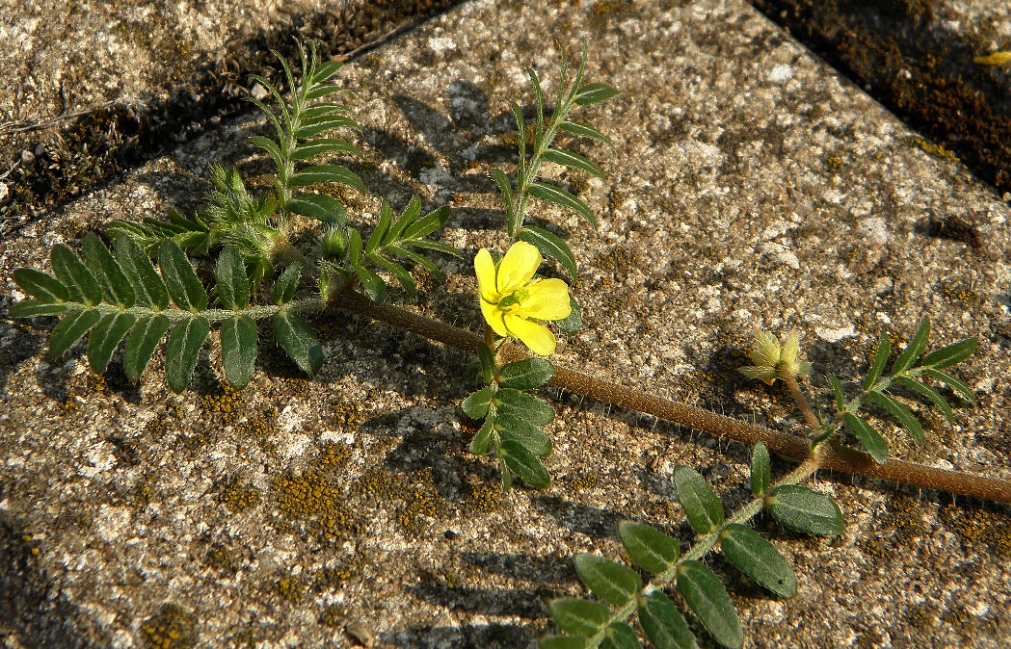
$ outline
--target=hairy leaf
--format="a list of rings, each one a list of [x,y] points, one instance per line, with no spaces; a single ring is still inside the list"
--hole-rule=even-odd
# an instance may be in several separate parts
[[[580,87],[575,96],[575,101],[578,105],[585,106],[605,102],[617,95],[620,92],[614,88],[602,83],[592,83]]]
[[[494,392],[492,386],[488,386],[471,394],[461,403],[461,408],[466,415],[473,419],[481,419],[487,416]]]
[[[91,306],[99,304],[102,300],[102,288],[87,266],[68,248],[62,244],[57,244],[51,250],[50,255],[52,268],[56,278],[60,281],[67,290],[71,300]]]
[[[847,411],[844,415],[844,422],[849,429],[857,438],[876,463],[881,464],[887,460],[888,450],[887,442],[878,432],[861,418]]]
[[[395,277],[402,286],[406,289],[409,294],[414,294],[416,291],[416,283],[408,270],[398,263],[376,255],[370,255],[369,260],[384,269]]]
[[[523,443],[510,439],[505,439],[499,448],[498,455],[508,468],[520,478],[529,486],[536,489],[544,489],[550,485],[550,475],[539,458],[534,455]]]
[[[503,388],[494,395],[497,412],[502,415],[513,415],[536,426],[543,426],[549,424],[554,418],[554,411],[549,404],[534,396],[521,391],[509,388]]]
[[[656,649],[693,649],[697,647],[696,641],[685,620],[672,601],[661,591],[654,591],[650,595],[639,600],[639,619],[645,633]]]
[[[173,325],[168,338],[165,355],[166,376],[170,389],[177,394],[182,393],[187,387],[191,381],[202,345],[209,332],[209,321],[203,317],[195,317],[180,321]]]
[[[977,403],[974,392],[962,381],[951,375],[936,369],[930,368],[924,371],[927,375],[946,385],[958,394],[963,399],[973,405]]]
[[[933,403],[942,413],[949,424],[952,424],[954,420],[952,409],[942,395],[933,388],[916,380],[904,376],[900,376],[895,379],[897,383],[921,395]]]
[[[163,278],[173,301],[181,309],[196,312],[205,310],[209,300],[208,296],[193,267],[180,247],[172,239],[167,239],[161,244],[159,258]]]
[[[680,555],[680,544],[676,539],[650,526],[644,524],[626,520],[619,523],[618,530],[619,537],[630,558],[643,569],[654,574],[660,574],[665,572],[675,565]]]
[[[288,182],[289,186],[296,187],[308,186],[322,183],[333,182],[350,186],[363,193],[367,191],[362,181],[358,175],[342,166],[334,165],[317,165],[306,167],[292,175]]]
[[[537,358],[530,358],[504,365],[499,370],[498,381],[501,387],[522,390],[529,390],[545,384],[554,377],[554,367],[547,359]]]
[[[590,208],[582,201],[567,191],[555,186],[537,182],[529,184],[529,193],[536,198],[548,202],[556,204],[574,211],[586,218],[595,228],[598,227],[598,222],[596,217]]]
[[[890,353],[890,342],[887,334],[881,334],[878,345],[874,354],[868,374],[863,384],[864,391],[870,390],[881,376],[887,363]]]
[[[433,233],[443,227],[450,215],[450,211],[448,206],[442,206],[425,216],[419,219],[406,228],[402,234],[403,240],[419,240]]]
[[[346,208],[337,199],[325,194],[296,193],[287,204],[287,208],[293,213],[314,218],[324,223],[330,223],[343,225],[346,221]]]
[[[136,382],[143,373],[159,343],[169,329],[170,321],[165,315],[159,314],[154,316],[139,319],[132,329],[124,350],[124,371],[128,379],[132,382]]]
[[[638,595],[642,585],[642,580],[636,572],[611,560],[595,554],[583,553],[577,553],[574,558],[574,566],[579,577],[592,593],[602,600],[620,608]]]
[[[772,544],[752,529],[738,524],[729,524],[721,533],[721,547],[728,561],[760,585],[780,597],[789,598],[796,594],[796,577],[790,564],[776,549]]]
[[[829,376],[828,379],[833,389],[837,408],[840,413],[846,410],[846,399],[844,390],[842,384],[836,376]]]
[[[96,279],[100,283],[105,300],[109,303],[125,308],[130,308],[135,303],[135,294],[131,284],[110,252],[98,237],[94,235],[88,235],[82,243],[82,251],[87,265]]]
[[[555,321],[555,326],[561,333],[570,334],[578,333],[582,326],[582,309],[571,294],[569,296],[571,312],[569,316],[563,320]]]
[[[520,232],[520,239],[535,246],[544,256],[557,260],[566,271],[571,279],[576,279],[578,272],[577,265],[573,253],[565,241],[544,229],[532,226],[525,226]]]
[[[567,167],[583,171],[603,180],[605,177],[602,171],[593,163],[585,157],[570,151],[555,149],[549,149],[543,153],[543,157],[547,160],[556,164]]]
[[[506,208],[507,224],[512,222],[513,204],[513,196],[511,184],[506,174],[499,169],[493,169],[490,173],[492,178],[503,197],[503,201]]]
[[[322,366],[324,358],[322,346],[306,322],[297,315],[288,311],[283,311],[274,318],[274,327],[275,337],[290,357],[302,371],[311,376],[316,374]]]
[[[276,305],[283,305],[289,303],[293,298],[298,288],[301,277],[301,267],[297,264],[290,264],[278,278],[275,283],[273,291],[273,300]]]
[[[39,303],[58,303],[70,300],[70,293],[60,281],[45,273],[29,268],[21,268],[14,271],[13,278],[20,288],[33,297],[37,299]]]
[[[547,457],[551,454],[552,448],[550,438],[538,427],[514,415],[508,414],[498,414],[496,418],[495,428],[503,440],[511,440],[520,444],[539,457]]]
[[[689,608],[699,619],[710,634],[718,643],[729,649],[740,649],[743,644],[743,633],[738,616],[723,584],[711,569],[697,561],[689,560],[681,563],[678,570],[677,587]]]
[[[608,145],[613,149],[613,144],[609,138],[596,129],[588,125],[572,121],[564,121],[559,124],[560,130],[579,137],[582,137],[598,141]]]
[[[751,487],[754,495],[760,496],[767,491],[771,483],[771,465],[770,458],[766,444],[759,442],[753,447],[750,467],[751,471]]]
[[[116,348],[134,325],[136,319],[133,315],[123,312],[103,317],[97,326],[92,330],[88,347],[88,355],[89,363],[93,371],[98,374],[103,374]]]
[[[348,142],[340,139],[315,139],[300,145],[292,151],[291,158],[298,161],[305,160],[317,156],[330,153],[350,154],[356,156],[361,156],[363,155],[360,149]]]
[[[925,437],[920,423],[907,406],[886,395],[879,392],[871,392],[867,395],[870,399],[882,407],[895,417],[906,431],[921,445],[925,443]]]
[[[60,315],[66,313],[72,309],[70,303],[53,303],[43,302],[36,300],[24,300],[10,306],[8,316],[12,318],[25,318],[39,316]]]
[[[114,248],[116,259],[133,286],[136,298],[136,304],[156,310],[164,310],[169,308],[169,295],[168,290],[161,276],[155,268],[145,250],[132,238],[126,235],[116,237]]]
[[[914,364],[923,352],[926,346],[930,330],[930,322],[928,318],[924,317],[920,322],[914,336],[899,355],[892,367],[891,372],[894,375],[899,374]]]
[[[612,622],[605,630],[604,638],[601,645],[602,649],[641,649],[641,644],[635,631],[627,624],[623,622]]]
[[[610,612],[608,607],[604,604],[583,599],[571,598],[554,599],[549,606],[553,620],[561,631],[574,635],[591,636],[608,624],[610,620]]]
[[[678,498],[693,529],[699,534],[707,534],[713,531],[723,523],[725,519],[723,506],[721,502],[701,475],[692,468],[685,466],[680,466],[675,469],[674,479]]]
[[[369,269],[363,266],[357,266],[355,271],[364,291],[372,301],[377,303],[382,302],[385,297],[386,291],[386,284],[378,275]]]
[[[221,326],[220,335],[222,350],[222,358],[226,378],[229,384],[236,389],[242,390],[248,383],[252,376],[255,366],[258,332],[255,322],[248,316],[243,314],[223,321]]]
[[[489,417],[484,423],[471,441],[469,448],[470,452],[475,455],[482,456],[490,452],[492,440],[495,432],[494,426],[495,422],[495,417]]]
[[[976,350],[978,346],[978,340],[975,338],[969,338],[946,346],[927,354],[922,360],[920,364],[926,367],[931,367],[937,369],[942,369],[963,361],[973,354]]]
[[[55,327],[50,338],[50,348],[52,356],[58,359],[71,347],[98,324],[101,319],[100,313],[95,309],[88,309],[72,312],[63,318]]]
[[[844,532],[844,523],[842,513],[833,498],[799,485],[781,485],[773,490],[767,498],[766,503],[767,508],[777,521],[795,531],[813,535],[837,535]]]
[[[238,250],[231,246],[226,246],[221,252],[216,265],[217,297],[222,308],[228,310],[243,310],[249,305],[250,295],[250,288],[248,279],[246,275],[245,265]]]

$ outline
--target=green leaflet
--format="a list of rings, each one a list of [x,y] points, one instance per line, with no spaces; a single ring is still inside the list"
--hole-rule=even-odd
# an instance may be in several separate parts
[[[274,332],[278,341],[290,357],[302,371],[311,376],[316,374],[322,366],[324,358],[322,346],[305,321],[297,315],[287,311],[283,311],[274,318]]]
[[[869,399],[881,406],[896,418],[902,426],[914,439],[917,443],[921,445],[925,443],[925,439],[922,427],[919,421],[912,413],[907,406],[886,395],[879,392],[870,392],[868,395]]]
[[[246,386],[251,378],[255,367],[258,331],[255,323],[248,315],[241,315],[222,321],[220,337],[222,349],[222,359],[227,381],[233,387],[240,390]]]
[[[944,372],[931,368],[927,368],[924,372],[929,376],[946,385],[954,391],[963,399],[973,405],[977,403],[974,392],[963,382],[956,378]]]
[[[844,523],[841,511],[833,499],[826,495],[798,485],[781,485],[770,492],[766,499],[766,507],[778,522],[795,531],[813,535],[838,535],[844,532]]]
[[[85,310],[72,312],[65,316],[55,327],[50,338],[50,351],[54,358],[59,358],[72,346],[99,323],[101,316],[98,310],[94,309]]]
[[[575,102],[580,105],[585,106],[605,102],[617,95],[620,92],[614,88],[602,83],[592,83],[580,87],[575,96]]]
[[[930,330],[930,323],[928,318],[924,317],[921,320],[913,337],[900,354],[891,368],[891,373],[895,375],[899,374],[913,365],[923,352],[926,346]]]
[[[87,235],[82,244],[82,250],[86,264],[100,284],[106,302],[124,308],[130,308],[135,302],[135,295],[132,285],[113,256],[100,239],[94,235]]]
[[[721,525],[725,520],[724,511],[722,504],[703,477],[693,469],[684,465],[676,468],[674,477],[678,498],[693,529],[699,534],[706,534],[711,532]]]
[[[903,376],[895,377],[895,382],[910,390],[919,394],[933,403],[942,413],[949,425],[953,424],[954,420],[953,412],[950,406],[941,394],[931,387],[916,380]]]
[[[605,177],[602,171],[593,163],[583,156],[572,152],[560,149],[549,149],[543,153],[543,157],[547,160],[556,164],[567,167],[583,171],[603,180]]]
[[[560,630],[568,634],[584,636],[591,636],[608,624],[610,615],[608,607],[603,604],[582,599],[570,598],[554,599],[549,606],[553,620]]]
[[[127,377],[131,382],[136,382],[143,373],[159,343],[170,327],[170,321],[166,316],[159,314],[154,316],[139,319],[133,328],[127,341],[124,352],[124,370]]]
[[[172,299],[179,308],[196,313],[205,310],[208,304],[209,298],[193,267],[180,247],[171,239],[167,239],[161,243],[159,255],[159,264],[161,268],[162,276]]]
[[[542,183],[535,182],[530,184],[529,189],[530,195],[541,200],[559,205],[576,212],[588,220],[595,228],[599,225],[596,217],[592,211],[584,202],[565,190],[555,186]]]
[[[494,396],[497,412],[501,415],[512,415],[535,426],[543,426],[549,424],[554,418],[554,411],[550,405],[538,398],[524,392],[509,388],[504,388],[497,391]]]
[[[487,454],[491,449],[491,445],[495,432],[494,426],[495,422],[495,418],[489,417],[484,423],[470,443],[469,448],[470,452],[476,455],[481,456]]]
[[[198,316],[177,322],[171,329],[169,336],[165,354],[166,376],[170,389],[177,394],[182,393],[188,386],[191,381],[201,348],[209,332],[210,327],[209,322],[205,317]]]
[[[876,463],[881,464],[887,460],[888,448],[886,440],[872,427],[861,418],[849,412],[843,414],[844,422],[849,429],[857,438]]]
[[[644,524],[626,520],[619,523],[618,530],[619,537],[630,558],[643,569],[654,574],[664,573],[675,566],[680,555],[680,544],[676,539],[654,528]]]
[[[288,181],[288,185],[292,187],[300,187],[332,182],[347,185],[354,188],[363,193],[368,192],[364,184],[358,175],[343,167],[336,165],[316,165],[306,167],[292,175]]]
[[[505,463],[506,467],[524,481],[529,486],[536,489],[543,489],[548,487],[550,483],[550,475],[538,457],[533,454],[524,444],[512,439],[504,439],[498,450],[498,456]]]
[[[287,204],[287,208],[293,213],[311,217],[325,223],[330,223],[342,225],[346,222],[346,208],[336,199],[325,194],[319,194],[297,193]]]
[[[697,647],[696,641],[685,620],[672,601],[662,591],[654,591],[649,596],[640,598],[638,611],[640,623],[645,633],[656,649],[693,649]]]
[[[975,338],[970,338],[945,346],[928,354],[921,360],[921,366],[942,369],[966,360],[970,356],[975,352],[978,346],[978,340]]]
[[[520,232],[520,239],[535,246],[545,256],[557,260],[566,271],[571,279],[577,278],[578,268],[573,253],[565,241],[546,230],[532,226],[525,226]]]
[[[14,271],[13,276],[15,281],[22,290],[37,299],[39,303],[60,303],[70,300],[70,293],[60,281],[45,273],[29,268],[21,268]]]
[[[275,283],[273,291],[273,300],[276,305],[283,305],[289,303],[293,298],[298,288],[301,277],[301,267],[297,264],[290,264],[278,278]]]
[[[886,365],[890,354],[890,342],[887,334],[881,334],[878,345],[874,354],[868,374],[864,381],[863,388],[866,391],[870,390],[881,376]]]
[[[554,368],[549,360],[541,358],[531,358],[507,364],[499,367],[498,384],[504,388],[513,388],[519,390],[527,390],[542,386],[552,379],[554,375]]]
[[[750,480],[753,494],[759,496],[765,493],[768,489],[771,483],[771,466],[770,457],[766,445],[761,442],[757,442],[752,450],[751,465],[751,476]]]
[[[721,533],[721,546],[724,554],[728,561],[760,585],[780,597],[789,598],[796,594],[796,578],[793,570],[789,563],[776,549],[772,544],[752,529],[738,524],[729,524]]]
[[[642,587],[642,580],[636,572],[615,562],[595,554],[579,553],[574,556],[574,567],[581,580],[590,590],[594,595],[616,607],[621,607],[636,597]]]
[[[613,144],[609,138],[596,129],[585,124],[569,120],[559,123],[560,130],[578,136],[601,142],[614,149]]]
[[[169,308],[169,296],[167,287],[152,263],[148,255],[140,245],[129,235],[122,234],[115,239],[114,250],[116,259],[133,286],[137,305],[146,307],[156,310],[164,310]]]
[[[88,348],[88,355],[89,363],[93,371],[98,374],[103,374],[116,348],[134,325],[135,317],[127,312],[104,316],[99,323],[91,332]]]
[[[56,277],[67,290],[70,300],[91,306],[99,304],[102,300],[102,288],[87,266],[68,248],[61,244],[56,244],[50,252],[51,265]]]
[[[550,438],[538,427],[518,417],[508,414],[500,414],[495,417],[495,430],[503,440],[511,440],[516,442],[538,457],[547,457],[551,454],[552,448]]]
[[[696,561],[689,560],[681,563],[678,571],[677,588],[686,602],[690,610],[697,616],[711,636],[720,644],[729,649],[740,649],[743,644],[743,633],[739,619],[723,584],[711,569]]]
[[[250,295],[250,287],[246,272],[245,265],[237,249],[231,246],[226,246],[221,252],[217,262],[215,274],[217,282],[216,289],[218,301],[223,309],[232,310],[239,310],[244,309],[249,305]]]
[[[471,394],[461,403],[461,408],[466,415],[473,419],[481,419],[487,416],[490,407],[494,389],[491,385],[486,387]]]
[[[641,644],[634,630],[627,624],[623,622],[612,622],[605,630],[604,638],[601,644],[602,649],[641,649]]]

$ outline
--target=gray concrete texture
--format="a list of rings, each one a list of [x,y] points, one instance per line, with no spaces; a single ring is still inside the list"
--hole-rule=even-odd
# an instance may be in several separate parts
[[[958,408],[954,427],[923,406],[929,441],[919,448],[885,418],[877,419],[898,457],[1011,480],[1009,405],[1009,208],[951,159],[930,154],[911,131],[740,1],[580,3],[543,1],[466,3],[344,67],[339,79],[353,94],[365,159],[352,163],[375,196],[351,196],[353,221],[374,223],[380,195],[400,208],[415,193],[431,208],[449,202],[454,211],[442,240],[466,251],[503,247],[502,212],[488,171],[514,167],[509,101],[532,102],[524,68],[532,65],[553,90],[560,53],[589,42],[588,78],[620,88],[619,98],[582,116],[614,140],[614,150],[572,143],[605,169],[606,184],[548,167],[544,174],[573,188],[601,218],[596,232],[570,213],[537,203],[533,215],[567,238],[581,264],[574,291],[584,308],[585,328],[559,345],[558,363],[742,418],[796,431],[802,424],[784,389],[753,384],[736,374],[755,328],[798,332],[815,375],[806,383],[817,406],[829,409],[826,374],[859,380],[880,333],[904,343],[921,317],[930,316],[937,344],[977,335],[980,350],[958,373],[978,393],[979,408]],[[731,510],[748,499],[747,448],[555,392],[550,489],[497,491],[495,466],[465,452],[473,430],[458,414],[467,356],[360,319],[325,316],[315,320],[328,355],[320,375],[306,380],[266,341],[251,385],[239,395],[221,389],[217,351],[210,344],[191,391],[170,394],[157,359],[138,385],[90,374],[80,345],[57,361],[45,350],[52,321],[1,321],[0,628],[6,647],[527,647],[551,628],[545,601],[585,594],[570,564],[575,551],[622,557],[614,528],[620,519],[641,520],[692,540],[671,486],[674,468],[686,463],[704,474]],[[792,600],[771,599],[714,555],[708,560],[726,579],[751,647],[1005,647],[1011,632],[1011,522],[1006,508],[839,475],[819,475],[811,486],[836,498],[846,515],[846,534],[831,539],[797,537],[762,517],[756,524],[795,565],[800,588]],[[49,245],[74,242],[117,218],[138,219],[196,204],[212,162],[237,165],[252,177],[270,170],[245,139],[266,125],[250,111],[222,121],[208,132],[55,210],[39,210],[0,243],[4,305],[22,297],[10,276],[20,266],[46,267]],[[478,317],[469,257],[445,263],[448,278],[423,299],[393,298],[409,307],[474,330]],[[190,24],[200,34],[200,16],[231,16],[241,23],[272,21],[277,2],[207,2],[158,6],[167,31]],[[148,84],[140,58],[117,61],[110,34],[87,33],[96,72],[124,67],[123,84]],[[27,22],[14,22],[2,35],[52,66]],[[973,226],[976,237],[937,236],[939,224],[957,216]],[[139,34],[159,34],[151,16],[138,7]],[[38,73],[51,87],[59,65]],[[9,85],[0,104],[13,107]]]

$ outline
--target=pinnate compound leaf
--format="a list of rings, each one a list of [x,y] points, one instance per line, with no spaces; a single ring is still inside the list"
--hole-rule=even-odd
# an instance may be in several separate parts
[[[530,358],[503,365],[499,370],[498,382],[502,388],[513,388],[519,390],[527,390],[542,386],[551,380],[554,376],[554,368],[549,360],[541,358]]]
[[[165,353],[166,376],[170,388],[174,393],[179,394],[183,392],[191,382],[200,351],[210,329],[209,321],[203,317],[195,317],[180,321],[173,325],[169,335]]]
[[[577,553],[574,558],[574,566],[579,577],[592,593],[602,600],[616,607],[620,608],[638,595],[642,585],[642,580],[636,572],[611,560],[598,555],[586,553]]]
[[[921,395],[933,403],[942,413],[949,424],[952,424],[954,420],[953,412],[950,406],[942,395],[933,388],[918,381],[901,375],[894,380],[904,387]]]
[[[471,394],[461,403],[461,408],[466,415],[473,419],[481,419],[487,416],[494,392],[492,386],[488,386]]]
[[[62,283],[67,290],[72,301],[83,303],[90,306],[99,304],[102,300],[102,291],[101,286],[89,269],[69,248],[62,244],[58,244],[52,247],[50,254],[51,265],[56,278]]]
[[[82,243],[82,251],[86,264],[100,284],[106,301],[124,308],[130,308],[135,303],[135,294],[131,283],[109,250],[96,235],[88,235]]]
[[[766,444],[759,442],[753,447],[750,466],[751,472],[751,487],[754,495],[759,496],[765,493],[768,489],[771,483],[771,465],[770,458]]]
[[[685,620],[673,602],[662,591],[656,591],[639,600],[639,620],[647,637],[656,649],[695,649],[698,645]]]
[[[180,309],[196,312],[205,310],[209,300],[208,295],[197,275],[194,268],[178,244],[170,238],[161,243],[159,255],[159,262],[164,280],[171,298]]]
[[[921,445],[925,443],[925,439],[921,423],[913,414],[907,406],[888,396],[879,392],[869,392],[868,397],[886,410],[896,418],[904,429],[914,438],[917,443]]]
[[[892,367],[891,372],[894,375],[899,374],[913,365],[923,352],[926,346],[930,330],[930,320],[924,316],[919,323],[916,331],[910,341],[899,355]]]
[[[962,381],[951,375],[936,369],[930,368],[924,371],[927,375],[946,385],[959,395],[963,399],[973,405],[977,403],[974,392]]]
[[[618,528],[619,537],[630,558],[640,567],[653,574],[660,574],[665,572],[675,565],[680,555],[680,544],[676,539],[650,526],[640,523],[625,520],[620,522]]]
[[[529,184],[529,193],[536,198],[548,202],[556,204],[574,211],[586,218],[592,224],[594,228],[598,227],[598,222],[596,217],[588,206],[582,201],[567,191],[555,186],[537,182]]]
[[[580,87],[576,94],[575,99],[576,104],[584,106],[605,102],[619,94],[618,90],[605,84],[599,83],[591,83]]]
[[[600,646],[604,649],[641,649],[642,646],[636,633],[629,625],[623,622],[612,622],[605,630],[604,638]]]
[[[878,345],[874,354],[868,374],[863,384],[864,391],[870,390],[881,376],[887,363],[890,353],[890,342],[887,334],[881,334]]]
[[[844,415],[844,422],[849,429],[857,438],[876,463],[881,464],[887,460],[888,448],[886,440],[871,426],[861,418],[847,411]]]
[[[134,239],[127,235],[120,235],[115,239],[114,250],[116,259],[133,286],[136,298],[135,304],[157,310],[166,310],[169,306],[169,294],[164,281],[153,265],[147,253]]]
[[[220,335],[222,350],[222,358],[226,379],[231,386],[240,390],[247,385],[252,376],[255,366],[258,332],[255,322],[248,316],[243,314],[223,321],[221,326]]]
[[[92,331],[90,337],[87,352],[90,366],[95,373],[100,374],[104,373],[115,349],[135,324],[136,318],[130,314],[121,312],[111,315],[106,315]]]
[[[508,414],[496,414],[495,429],[503,440],[511,440],[517,442],[538,457],[547,457],[551,454],[552,446],[550,439],[540,428],[514,415]]]
[[[566,271],[571,279],[577,278],[578,268],[573,253],[565,241],[546,230],[533,226],[525,226],[520,233],[520,239],[535,246],[544,256],[557,260]]]
[[[729,562],[761,586],[778,596],[785,598],[793,597],[796,593],[796,577],[790,564],[769,541],[750,528],[737,524],[729,524],[721,533],[721,546],[724,554]]]
[[[504,388],[495,393],[494,397],[497,412],[502,415],[513,415],[536,426],[543,426],[549,424],[554,418],[554,411],[549,404],[534,396],[524,392],[510,388]]]
[[[538,649],[585,649],[585,638],[581,636],[560,636],[556,635],[543,638],[538,641]]]
[[[512,439],[505,439],[499,448],[498,454],[507,467],[529,486],[535,489],[544,489],[550,485],[550,475],[539,458],[530,452],[526,446]]]
[[[100,313],[95,309],[88,309],[72,312],[63,318],[55,327],[50,338],[50,346],[51,354],[56,358],[60,357],[79,340],[96,326],[101,319]]]
[[[297,290],[301,277],[301,267],[297,264],[290,264],[282,273],[276,281],[273,290],[273,300],[276,305],[283,305],[289,303],[293,298]]]
[[[773,490],[767,498],[766,505],[770,512],[779,523],[792,530],[812,535],[837,535],[843,533],[845,528],[841,510],[831,497],[799,485],[781,485]]]
[[[274,328],[275,336],[282,347],[301,370],[311,376],[316,374],[322,366],[324,358],[322,346],[319,341],[306,322],[296,314],[284,310],[274,318]]]
[[[591,636],[608,624],[610,620],[610,611],[607,605],[583,599],[573,598],[560,598],[552,601],[549,606],[553,620],[557,627],[565,633],[585,637]]]
[[[471,441],[469,448],[470,452],[478,456],[482,456],[490,452],[492,439],[495,431],[494,427],[495,421],[495,417],[489,417],[484,423]]]
[[[712,570],[698,561],[689,560],[681,563],[678,571],[677,588],[692,612],[696,615],[713,638],[720,644],[729,649],[741,649],[744,637],[738,616],[723,584]]]
[[[48,274],[29,268],[21,268],[14,271],[13,278],[20,288],[33,297],[37,299],[38,303],[58,303],[70,300],[70,293],[61,282]]]
[[[946,346],[927,354],[922,360],[920,365],[926,367],[931,367],[935,369],[942,369],[966,360],[969,357],[975,352],[978,346],[978,340],[975,338],[969,338]]]
[[[231,246],[226,246],[221,252],[216,265],[217,297],[222,308],[229,310],[243,310],[249,305],[250,293],[249,281],[246,275],[245,265],[238,250]]]
[[[543,157],[547,160],[556,164],[567,167],[583,171],[603,180],[605,177],[602,171],[593,163],[583,156],[566,150],[558,149],[549,149],[543,153]]]
[[[678,498],[693,529],[699,534],[707,534],[711,532],[724,522],[725,518],[722,504],[703,477],[691,467],[681,466],[675,469],[674,479]]]
[[[169,329],[170,321],[166,316],[159,314],[154,316],[139,319],[132,329],[124,350],[124,371],[128,379],[132,382],[136,382],[143,373],[158,345]]]

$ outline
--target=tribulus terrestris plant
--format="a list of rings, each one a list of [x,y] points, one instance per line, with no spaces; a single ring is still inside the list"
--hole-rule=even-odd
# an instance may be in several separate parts
[[[953,402],[975,403],[974,393],[950,369],[975,353],[976,341],[970,338],[927,351],[931,324],[925,318],[894,360],[889,339],[882,335],[863,382],[847,386],[834,376],[827,379],[835,394],[834,412],[820,413],[810,405],[797,380],[812,372],[792,331],[783,339],[759,330],[745,375],[768,383],[784,382],[806,423],[806,437],[739,421],[552,364],[556,333],[572,334],[581,328],[581,311],[564,278],[542,276],[545,257],[557,265],[555,275],[577,278],[577,260],[563,238],[526,222],[532,200],[557,204],[598,225],[592,208],[564,187],[545,180],[539,172],[547,162],[603,179],[603,171],[587,157],[557,145],[561,132],[607,147],[612,143],[600,130],[576,119],[581,108],[608,101],[618,92],[605,84],[585,82],[586,51],[573,71],[563,56],[555,95],[549,103],[536,71],[529,71],[536,113],[531,125],[518,104],[513,105],[519,144],[515,173],[491,172],[505,205],[508,250],[480,250],[473,260],[483,321],[472,332],[384,303],[392,279],[409,294],[417,291],[414,268],[440,276],[439,256],[463,253],[432,238],[450,216],[448,205],[425,214],[416,196],[399,215],[383,200],[378,223],[369,234],[351,224],[338,188],[368,189],[338,158],[361,154],[343,135],[357,127],[333,79],[342,66],[302,47],[298,71],[279,55],[289,93],[258,76],[271,102],[253,101],[272,126],[275,136],[250,138],[275,165],[268,191],[252,191],[237,169],[213,168],[206,208],[189,217],[170,211],[167,220],[116,221],[107,228],[112,247],[96,236],[85,237],[78,252],[59,244],[50,250],[50,273],[28,268],[15,271],[15,283],[31,297],[11,307],[12,318],[59,317],[49,341],[53,357],[63,356],[87,335],[86,356],[93,371],[101,375],[121,345],[124,371],[131,381],[139,381],[154,354],[163,346],[167,384],[176,393],[188,389],[204,342],[217,330],[226,382],[240,390],[254,373],[260,320],[271,320],[275,339],[305,374],[314,375],[324,362],[322,346],[303,314],[325,310],[358,313],[476,355],[470,375],[478,386],[460,405],[464,414],[482,423],[469,444],[473,454],[495,458],[505,489],[517,478],[533,489],[548,487],[550,475],[545,463],[553,444],[543,429],[555,417],[541,387],[553,386],[751,445],[751,502],[730,515],[700,474],[688,466],[675,470],[675,488],[685,517],[697,536],[687,551],[667,533],[635,521],[621,521],[616,533],[635,568],[597,555],[577,554],[574,569],[596,599],[563,598],[550,603],[552,617],[561,634],[541,640],[544,649],[641,647],[640,631],[655,648],[689,648],[697,643],[682,611],[689,612],[719,646],[742,647],[742,628],[722,581],[702,560],[717,548],[732,566],[777,597],[793,597],[797,582],[789,562],[747,523],[764,510],[788,529],[811,535],[837,535],[845,529],[842,511],[831,498],[802,485],[822,467],[1011,503],[1011,483],[890,459],[887,442],[865,417],[869,407],[893,418],[918,444],[924,441],[924,427],[904,401],[918,399],[954,422]],[[297,218],[318,223],[311,247],[292,242]],[[770,451],[800,464],[784,476],[772,476]]]

